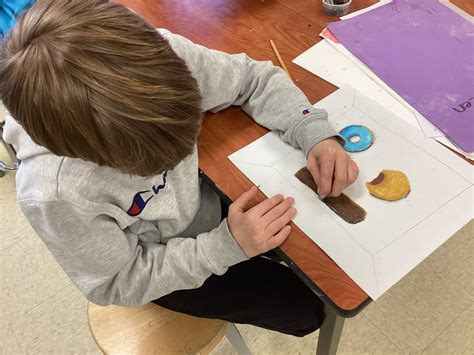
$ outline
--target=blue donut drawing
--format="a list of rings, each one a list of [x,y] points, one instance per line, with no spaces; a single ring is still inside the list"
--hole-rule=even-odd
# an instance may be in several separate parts
[[[344,138],[345,142],[344,149],[348,152],[358,152],[363,151],[367,149],[372,145],[374,137],[373,133],[367,127],[360,125],[349,125],[341,130],[339,133]],[[360,138],[356,141],[351,141],[351,138],[356,138]]]

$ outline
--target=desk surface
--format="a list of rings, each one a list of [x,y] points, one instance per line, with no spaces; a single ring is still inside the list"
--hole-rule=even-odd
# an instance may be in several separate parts
[[[316,0],[191,0],[169,1],[143,0],[115,0],[130,7],[156,27],[163,27],[185,36],[193,41],[211,48],[233,53],[245,52],[257,60],[272,60],[274,64],[279,65],[268,41],[273,38],[296,84],[307,96],[311,102],[316,102],[335,91],[335,86],[291,63],[291,60],[320,40],[318,35],[328,22],[336,21],[338,18],[326,16],[322,10],[321,2]],[[258,125],[238,108],[234,107],[216,114],[208,115],[204,121],[198,145],[199,151],[200,168],[233,200],[253,184],[228,160],[227,156],[267,133],[266,129]],[[328,303],[336,306],[336,310],[342,315],[350,316],[358,313],[370,299],[364,291],[358,286],[308,237],[293,224],[293,232],[281,248],[305,282]],[[377,0],[353,0],[351,12],[377,2]],[[264,199],[261,193],[255,203]],[[462,3],[471,0],[455,0]]]

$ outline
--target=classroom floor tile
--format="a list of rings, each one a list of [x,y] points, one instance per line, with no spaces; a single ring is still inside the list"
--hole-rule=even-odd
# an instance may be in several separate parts
[[[6,173],[5,176],[0,178],[0,215],[2,219],[0,226],[0,251],[8,247],[23,238],[26,234],[31,233],[29,225],[25,223],[18,223],[19,216],[21,216],[21,212],[16,202],[15,181],[15,173]],[[7,154],[2,144],[0,144],[0,160],[4,161],[7,160]]]
[[[452,237],[448,242],[452,242],[445,247],[441,247],[432,255],[426,261],[438,275],[455,282],[474,296],[474,219],[471,222]]]
[[[474,304],[453,322],[449,326],[427,349],[424,353],[432,355],[441,354],[474,354]]]
[[[338,350],[338,354],[348,354],[346,355],[371,353],[380,354],[401,354],[400,350],[384,335],[374,326],[370,322],[364,315],[359,316],[346,320]],[[244,325],[237,325],[246,343],[254,354],[313,354],[316,350],[319,331],[302,338],[284,335],[274,332],[255,327]],[[220,355],[237,354],[227,339],[223,339],[215,349],[210,353],[213,355]]]
[[[11,327],[11,323],[3,313],[2,309],[0,309],[0,355],[21,354],[22,352],[21,348],[15,335]]]
[[[363,312],[374,325],[380,330],[404,352],[410,352],[423,351],[437,337],[442,333],[444,329],[462,313],[472,305],[473,297],[456,283],[437,275],[426,263],[422,263],[378,300],[370,304]]]
[[[474,219],[471,219],[467,224],[460,229],[441,246],[428,257],[425,262],[431,259],[435,259],[444,254],[449,254],[453,250],[462,245],[468,241],[468,239],[474,238]]]
[[[248,325],[237,325],[237,327],[247,345],[253,354],[287,354],[290,348],[292,354],[302,354],[315,352],[315,345],[316,347],[319,332],[317,331],[305,337],[301,338],[280,334],[279,333]],[[211,353],[211,355],[236,355],[237,353],[230,343],[227,338],[223,338],[217,346]]]
[[[89,330],[87,316],[87,301],[73,285],[69,285],[63,290],[42,303],[18,319],[13,325],[13,330],[16,335],[21,341],[21,346],[24,353],[35,354],[101,354],[93,339]]]
[[[341,354],[370,354],[374,353],[383,354],[399,354],[400,351],[396,345],[370,322],[362,313],[358,317],[346,320],[340,344],[338,349]]]
[[[0,252],[0,270],[2,270],[2,276],[0,280],[0,294],[2,294],[2,306],[7,317],[11,320],[24,314],[41,302],[52,296],[65,287],[70,283],[44,245],[36,235],[29,235],[18,242]]]

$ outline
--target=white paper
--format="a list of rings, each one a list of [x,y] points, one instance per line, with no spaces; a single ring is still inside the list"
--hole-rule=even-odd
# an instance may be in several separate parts
[[[367,218],[359,224],[349,224],[344,221],[317,198],[314,192],[297,180],[294,174],[306,164],[303,152],[283,142],[274,131],[228,157],[242,172],[268,196],[280,193],[293,196],[298,212],[294,222],[312,239],[372,298],[376,299],[471,219],[473,215],[473,196],[474,168],[468,163],[455,155],[421,133],[381,106],[349,87],[343,87],[314,106],[328,110],[331,122],[338,130],[349,124],[362,124],[370,128],[375,136],[375,142],[369,150],[351,155],[360,167],[360,178],[344,192],[367,211]],[[405,198],[394,203],[377,199],[369,194],[364,183],[370,181],[383,169],[400,170],[407,175],[411,184],[411,193]]]
[[[472,153],[468,153],[463,150],[456,145],[452,142],[446,137],[436,137],[435,140],[441,143],[455,151],[472,160],[474,160],[474,152]]]

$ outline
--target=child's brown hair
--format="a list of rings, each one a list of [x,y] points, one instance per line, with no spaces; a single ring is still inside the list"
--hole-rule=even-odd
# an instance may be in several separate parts
[[[78,158],[118,169],[123,172],[143,176],[150,176],[172,168],[193,151],[201,122],[201,100],[197,84],[183,61],[175,54],[166,40],[142,19],[120,5],[98,0],[39,0],[19,21],[5,42],[0,69],[0,96],[9,111],[36,143],[47,148],[56,155]]]

